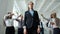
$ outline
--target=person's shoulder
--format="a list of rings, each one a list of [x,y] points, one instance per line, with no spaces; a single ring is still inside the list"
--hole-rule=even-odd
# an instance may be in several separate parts
[[[36,12],[38,11],[34,10],[32,10]]]
[[[28,11],[25,11],[26,14]]]
[[[25,14],[28,14],[28,11],[25,11]]]
[[[56,20],[60,20],[59,18],[56,18]]]
[[[9,14],[6,14],[2,17],[5,19],[8,15]]]
[[[34,11],[35,13],[39,13],[35,10]]]

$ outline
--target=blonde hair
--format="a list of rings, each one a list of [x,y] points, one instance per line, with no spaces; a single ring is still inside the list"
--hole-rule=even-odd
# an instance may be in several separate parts
[[[52,11],[51,14],[52,16],[53,14],[56,19],[56,11]]]

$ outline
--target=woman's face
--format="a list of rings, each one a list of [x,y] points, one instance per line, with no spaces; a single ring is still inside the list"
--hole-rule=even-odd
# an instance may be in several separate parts
[[[51,18],[55,18],[56,16],[56,14],[51,14]]]
[[[29,3],[28,5],[29,9],[33,9],[33,3]]]
[[[55,17],[53,16],[55,15],[51,14],[51,18]]]

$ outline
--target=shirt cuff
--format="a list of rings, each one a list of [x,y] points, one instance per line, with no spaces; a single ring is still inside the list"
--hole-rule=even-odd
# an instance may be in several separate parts
[[[26,29],[26,26],[23,26],[23,29]]]

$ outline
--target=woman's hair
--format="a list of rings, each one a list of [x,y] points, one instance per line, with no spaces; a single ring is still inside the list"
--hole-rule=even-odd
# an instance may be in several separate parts
[[[29,6],[29,3],[32,3],[33,6],[34,4],[31,0],[28,4]]]
[[[50,15],[51,17],[52,18],[56,18],[56,13],[54,13]],[[53,16],[54,16],[55,17],[53,17]]]
[[[32,3],[33,6],[34,4],[31,0],[28,4],[29,6],[29,3]],[[28,11],[30,9],[28,6]],[[33,11],[33,8],[32,9]]]

